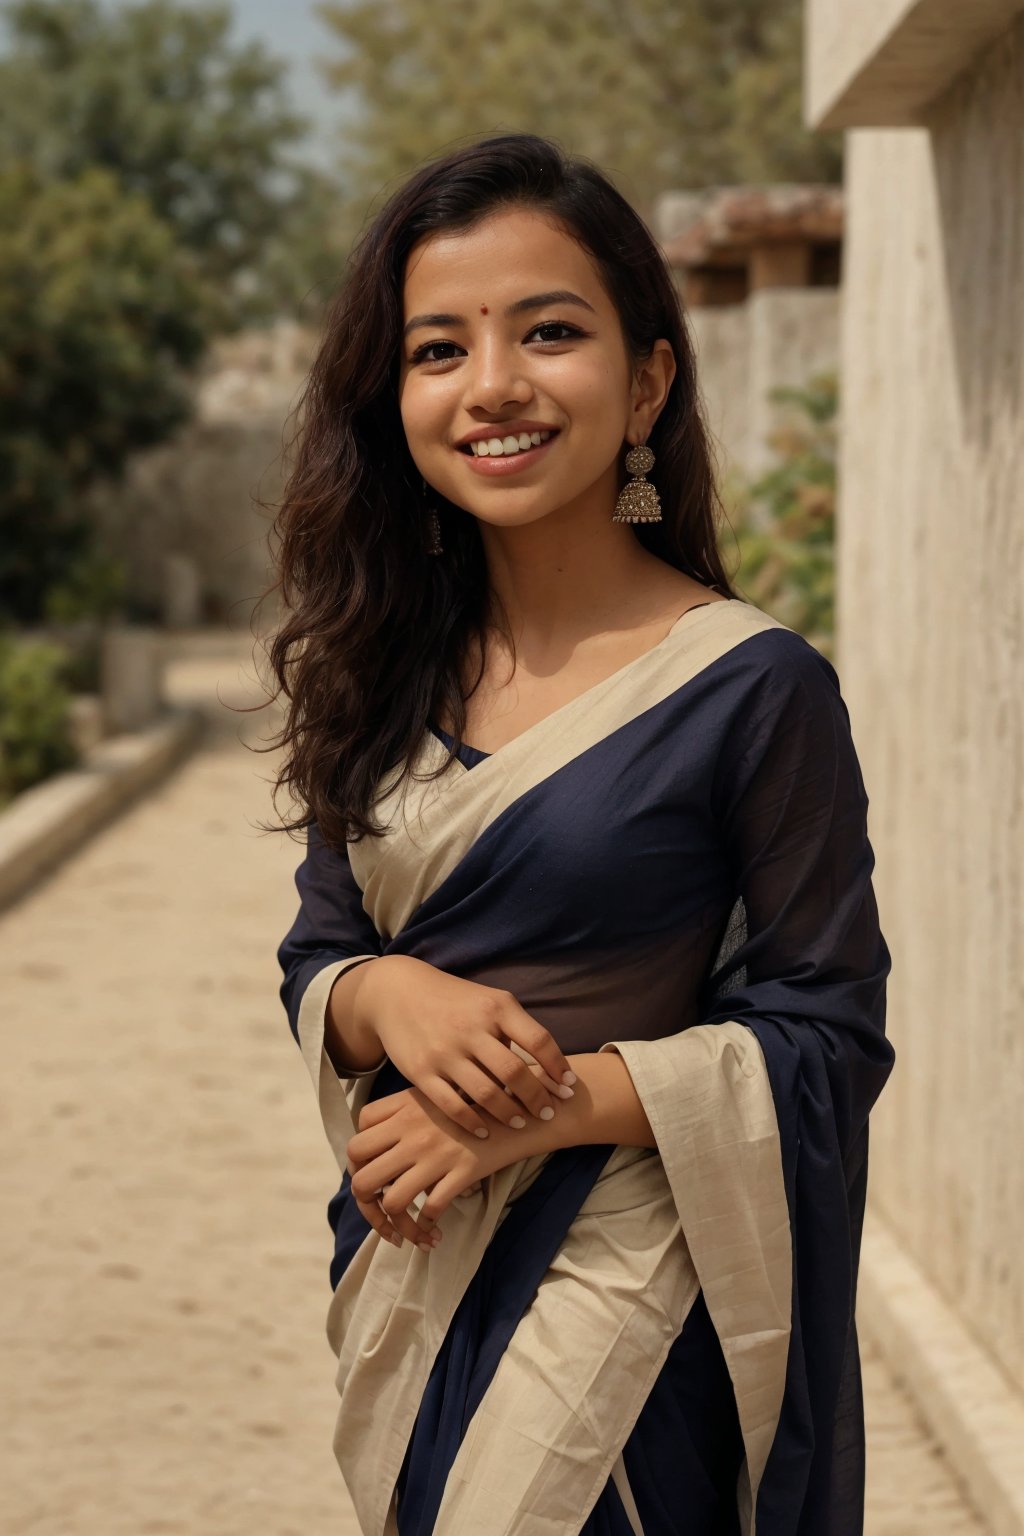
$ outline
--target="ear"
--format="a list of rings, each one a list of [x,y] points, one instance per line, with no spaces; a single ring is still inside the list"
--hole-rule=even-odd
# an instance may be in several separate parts
[[[677,369],[676,361],[669,340],[660,337],[654,344],[650,355],[639,363],[635,369],[630,389],[630,410],[626,436],[634,443],[646,441],[666,399]]]

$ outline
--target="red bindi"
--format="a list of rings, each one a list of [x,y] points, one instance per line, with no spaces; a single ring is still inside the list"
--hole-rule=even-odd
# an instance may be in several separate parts
[[[488,313],[488,308],[486,304],[481,304],[480,308],[482,314]]]

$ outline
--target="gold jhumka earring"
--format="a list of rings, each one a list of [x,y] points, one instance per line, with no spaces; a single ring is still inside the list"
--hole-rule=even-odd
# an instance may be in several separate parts
[[[653,451],[645,444],[637,444],[630,449],[625,458],[625,468],[634,477],[623,488],[619,495],[612,518],[613,523],[645,523],[662,521],[661,505],[657,489],[644,478],[655,462]]]
[[[429,491],[425,477],[421,477],[423,488],[424,498],[427,502],[428,515],[427,520],[427,529],[426,552],[432,555],[440,555],[443,551],[440,534],[440,522],[436,508],[429,500]]]

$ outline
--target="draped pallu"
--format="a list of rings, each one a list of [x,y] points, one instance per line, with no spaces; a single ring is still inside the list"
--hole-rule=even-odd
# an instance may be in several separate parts
[[[865,790],[835,669],[804,637],[736,598],[687,611],[659,644],[490,755],[469,748],[435,781],[424,776],[448,756],[443,731],[426,732],[406,783],[383,792],[376,809],[388,835],[329,850],[314,824],[296,878],[301,908],[279,951],[282,1001],[312,1078],[343,1181],[328,1210],[335,1236],[327,1335],[338,1358],[335,1451],[365,1536],[852,1536],[863,1530],[864,1430],[854,1299],[867,1178],[868,1116],[894,1062],[884,1023],[889,960],[873,892]],[[619,1051],[652,1126],[657,1148],[580,1145],[525,1159],[493,1175],[443,1213],[444,1240],[432,1254],[391,1246],[366,1224],[350,1195],[346,1149],[364,1103],[409,1085],[388,1058],[369,1071],[339,1079],[322,1046],[330,986],[345,968],[383,954],[411,954],[449,973],[509,990],[568,1052]]]

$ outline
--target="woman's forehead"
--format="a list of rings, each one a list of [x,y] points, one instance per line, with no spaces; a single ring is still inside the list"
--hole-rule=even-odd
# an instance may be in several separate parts
[[[474,300],[477,311],[482,302],[491,310],[525,293],[550,289],[574,289],[596,306],[602,290],[594,263],[578,241],[551,218],[531,209],[499,210],[484,217],[469,229],[437,231],[421,239],[411,250],[404,275],[403,296],[407,309],[420,308],[421,297],[442,298],[444,293],[458,294],[465,303]]]

